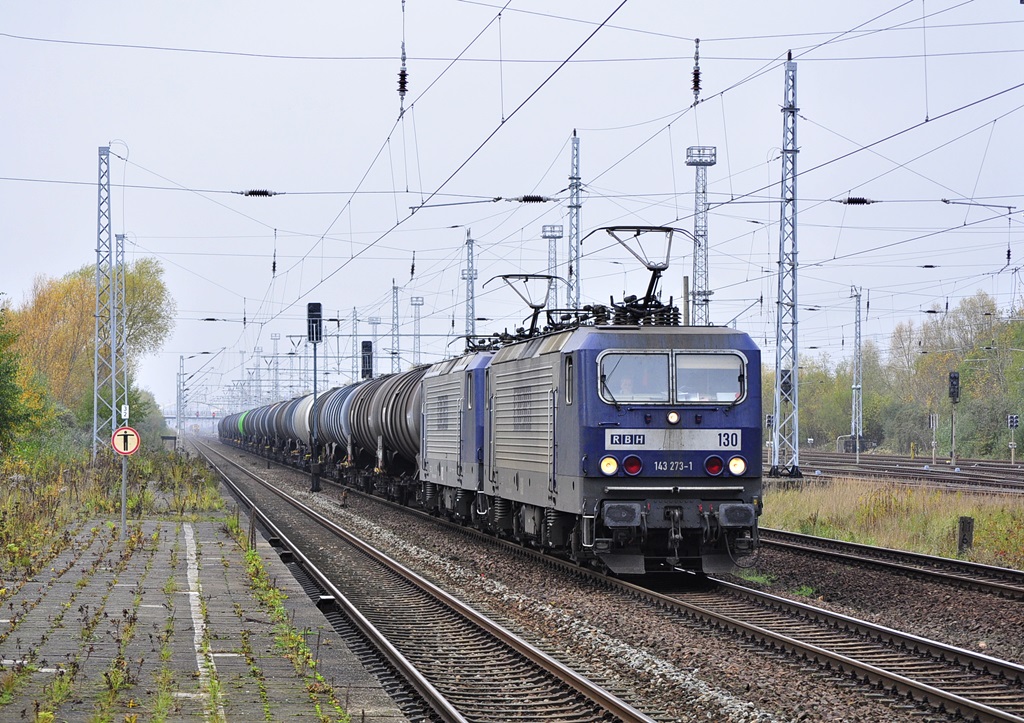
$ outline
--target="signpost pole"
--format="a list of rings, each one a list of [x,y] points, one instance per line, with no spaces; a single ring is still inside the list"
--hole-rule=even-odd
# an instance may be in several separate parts
[[[128,457],[122,454],[121,504],[121,522],[119,540],[124,543],[126,537],[126,497],[127,479]]]
[[[111,438],[111,445],[114,451],[122,457],[121,502],[121,523],[119,539],[123,542],[126,538],[127,480],[127,458],[138,450],[141,445],[141,439],[137,431],[128,426],[122,426],[115,430]],[[128,417],[128,408],[125,404],[122,408],[122,415],[126,421]]]

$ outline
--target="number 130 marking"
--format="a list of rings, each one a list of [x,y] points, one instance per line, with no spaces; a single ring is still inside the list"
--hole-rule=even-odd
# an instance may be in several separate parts
[[[738,432],[718,432],[718,443],[720,447],[727,448],[738,447],[740,443],[739,434]]]

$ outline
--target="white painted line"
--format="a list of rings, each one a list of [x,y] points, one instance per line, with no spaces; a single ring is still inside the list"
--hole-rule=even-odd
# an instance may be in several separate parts
[[[189,588],[190,608],[194,632],[194,646],[200,682],[204,691],[210,691],[210,673],[216,673],[216,667],[212,657],[203,652],[203,642],[206,632],[206,626],[202,614],[200,602],[201,594],[201,588],[195,540],[193,529],[190,523],[185,523],[184,528],[187,552],[187,573]],[[222,721],[226,720],[222,704],[218,699],[217,704],[217,720]]]

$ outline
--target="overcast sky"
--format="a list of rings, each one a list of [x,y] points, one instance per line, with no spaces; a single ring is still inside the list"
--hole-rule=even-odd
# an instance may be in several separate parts
[[[784,62],[790,49],[797,64],[800,351],[842,359],[852,350],[855,310],[850,287],[863,289],[863,336],[886,347],[893,326],[985,290],[1005,311],[1020,297],[1024,241],[1024,6],[1014,0],[844,3],[656,0],[498,3],[440,0],[301,3],[40,2],[8,4],[0,27],[2,180],[0,292],[22,304],[35,276],[57,277],[96,261],[98,147],[109,145],[113,232],[127,235],[127,258],[157,257],[178,307],[173,337],[139,369],[138,382],[172,407],[181,356],[194,398],[218,406],[234,383],[260,373],[266,394],[272,382],[274,334],[281,357],[277,380],[282,394],[300,392],[291,352],[305,331],[306,302],[319,301],[330,318],[319,364],[332,386],[350,379],[353,307],[362,340],[371,338],[370,318],[378,317],[381,372],[391,371],[392,284],[398,285],[402,369],[412,364],[412,297],[422,297],[422,360],[431,361],[459,352],[465,325],[464,257],[467,228],[476,242],[478,333],[519,326],[529,310],[495,276],[548,270],[544,224],[568,225],[572,131],[580,136],[583,234],[608,225],[669,225],[693,229],[694,169],[685,165],[687,146],[716,146],[718,164],[708,169],[710,320],[749,331],[773,364],[778,264]],[[649,274],[602,232],[584,242],[580,279],[584,304],[644,291]],[[692,242],[677,235],[663,289],[678,299],[692,268]],[[410,84],[403,103],[397,91],[403,38]],[[698,37],[702,86],[696,106],[691,82]],[[539,205],[510,201],[526,193],[555,199]],[[275,191],[269,199],[239,195],[250,188]],[[871,199],[870,206],[838,203],[849,196]],[[568,238],[558,248],[563,277]]]

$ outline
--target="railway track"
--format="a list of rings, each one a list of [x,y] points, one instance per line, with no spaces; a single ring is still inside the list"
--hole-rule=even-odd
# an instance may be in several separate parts
[[[760,534],[762,544],[804,554],[826,557],[855,565],[866,565],[889,570],[895,573],[927,579],[1015,599],[1024,600],[1024,571],[981,564],[941,557],[883,548],[784,531],[762,528]]]
[[[408,679],[438,719],[456,721],[653,721],[647,716],[445,592],[218,451],[196,441],[197,447],[247,508],[292,555],[301,559],[303,567],[327,593],[320,605],[338,605]],[[313,523],[322,531],[303,545],[300,531]],[[310,545],[319,551],[315,556],[301,551]],[[239,483],[239,474],[244,474],[252,484]],[[331,542],[327,542],[321,533],[328,532]]]
[[[930,459],[891,455],[861,454],[858,462],[853,454],[801,451],[800,468],[804,478],[859,477],[888,480],[897,483],[941,489],[964,489],[991,494],[1024,494],[1024,465],[990,460],[961,460],[954,464],[943,458],[932,464]],[[771,466],[766,456],[765,470]],[[782,478],[783,483],[790,478]]]
[[[851,676],[884,690],[905,695],[943,711],[982,721],[1024,721],[1024,667],[872,624],[721,581],[716,581],[717,588],[708,592],[679,594],[678,599],[686,613],[776,650],[783,650],[847,676]]]
[[[713,590],[653,589],[602,576],[525,548],[423,515],[457,532],[550,565],[602,587],[614,588],[661,611],[668,611],[682,621],[696,621],[719,630],[727,630],[745,641],[754,641],[766,650],[806,660],[838,678],[856,680],[886,694],[903,697],[946,713],[984,721],[1024,721],[1024,666],[994,658],[717,580]],[[390,504],[373,497],[380,504]]]

